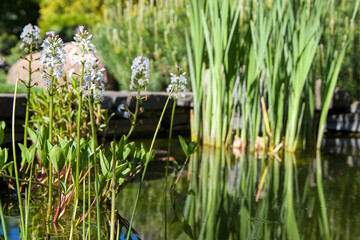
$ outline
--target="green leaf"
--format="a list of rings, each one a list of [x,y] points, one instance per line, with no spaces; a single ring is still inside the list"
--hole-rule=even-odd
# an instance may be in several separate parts
[[[123,160],[127,159],[133,150],[134,149],[134,145],[132,144],[127,144],[123,150],[123,155],[121,159]]]
[[[118,166],[115,170],[115,174],[118,178],[120,174],[120,178],[121,177],[121,173],[122,174],[124,170],[127,166],[129,163],[127,162],[124,163]]]
[[[67,145],[67,144],[71,142],[69,141],[68,141],[63,138],[59,135],[57,138],[58,138],[61,148],[64,149]]]
[[[8,149],[5,148],[5,149],[0,148],[0,171],[2,171],[6,169],[11,163],[6,164],[8,157]]]
[[[65,158],[62,151],[61,147],[55,146],[50,150],[49,155],[50,159],[56,171],[56,172],[60,173],[63,167],[65,162]]]
[[[107,176],[110,169],[110,164],[103,151],[100,151],[99,156],[100,160],[100,164],[101,170],[104,176]]]
[[[27,163],[30,164],[31,164],[35,157],[37,147],[36,149],[35,145],[31,145],[31,147],[29,149],[29,156],[27,158]]]
[[[4,132],[6,125],[4,121],[0,121],[0,146],[2,144],[4,137]]]
[[[188,154],[188,144],[187,146],[186,142],[180,134],[178,137],[182,148],[184,153],[185,153],[186,157],[190,156]]]
[[[37,153],[37,155],[43,167],[44,166],[46,168],[48,167],[48,163],[49,163],[47,156],[47,154],[42,150],[38,150]]]
[[[118,159],[126,159],[127,157],[127,152],[125,152],[126,150],[126,142],[127,140],[125,135],[123,135],[119,142],[118,147],[118,153],[117,155]]]
[[[128,178],[128,176],[131,172],[132,171],[128,168],[125,169],[121,172],[119,178],[118,176],[118,180],[126,178],[127,176]],[[121,183],[118,181],[119,186]]]
[[[65,184],[61,181],[60,182],[60,186],[63,194],[65,195],[66,193],[67,188],[66,188]]]
[[[30,158],[30,152],[23,144],[19,143],[18,146],[20,147],[21,153],[21,166],[22,168],[27,161],[28,163],[28,158]]]
[[[28,133],[30,137],[32,142],[35,143],[37,143],[38,136],[35,131],[36,130],[34,130],[30,127],[28,127]]]
[[[194,142],[189,143],[188,148],[188,154],[190,155],[196,152],[198,144],[198,142],[196,141],[192,141]]]

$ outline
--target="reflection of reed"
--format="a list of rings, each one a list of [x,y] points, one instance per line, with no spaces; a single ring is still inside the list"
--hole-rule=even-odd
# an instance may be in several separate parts
[[[241,156],[233,162],[230,155],[223,150],[202,148],[202,154],[196,153],[190,161],[189,170],[191,174],[187,198],[183,213],[185,217],[183,225],[187,228],[186,232],[190,239],[301,239],[306,235],[306,239],[326,239],[329,235],[324,193],[322,185],[321,166],[317,165],[316,171],[317,187],[317,194],[309,195],[309,173],[303,178],[297,169],[295,155],[285,153],[283,164],[270,158],[257,159],[254,155]],[[311,216],[305,214],[305,204],[321,205],[318,209],[312,208]],[[258,192],[259,198],[256,203],[255,198]],[[262,188],[258,189],[261,181]],[[321,161],[318,155],[317,162]]]

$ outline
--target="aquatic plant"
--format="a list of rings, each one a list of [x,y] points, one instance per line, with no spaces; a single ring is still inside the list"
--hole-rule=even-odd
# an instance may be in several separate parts
[[[240,142],[239,146],[243,151],[246,147],[251,151],[257,151],[258,136],[264,140],[264,146],[270,151],[283,147],[287,151],[294,152],[299,145],[303,146],[307,140],[311,142],[310,133],[316,130],[317,119],[314,114],[314,104],[316,67],[320,65],[322,82],[322,99],[324,103],[319,127],[317,148],[320,147],[329,106],[346,50],[348,43],[347,36],[343,40],[334,40],[323,28],[329,26],[327,17],[334,8],[334,1],[305,1],[301,0],[289,2],[277,1],[267,4],[262,1],[234,1],[226,2],[213,0],[211,1],[190,1],[190,31],[187,41],[189,68],[194,100],[194,111],[191,125],[192,139],[196,139],[207,145],[219,147],[230,144],[233,134]],[[319,46],[326,46],[327,52],[326,62],[322,57],[318,63]],[[353,22],[358,10],[359,1],[356,1],[351,20]],[[237,126],[233,126],[236,118]]]
[[[109,117],[107,112],[100,109],[100,104],[105,87],[103,81],[103,69],[99,69],[99,62],[94,54],[96,50],[92,42],[92,37],[87,30],[80,26],[74,38],[74,48],[70,54],[72,64],[80,65],[80,72],[71,69],[68,78],[63,71],[65,56],[62,39],[53,32],[49,32],[47,37],[42,44],[43,49],[39,61],[42,67],[42,76],[46,84],[46,90],[31,94],[29,101],[30,111],[34,112],[32,119],[29,123],[28,132],[32,144],[28,147],[24,144],[19,144],[21,152],[21,168],[27,170],[21,172],[17,166],[14,128],[16,101],[16,90],[14,95],[13,128],[13,162],[7,163],[7,150],[0,149],[0,167],[1,176],[10,179],[15,179],[18,196],[21,224],[21,235],[23,239],[27,238],[31,220],[29,216],[31,204],[35,189],[42,187],[47,187],[47,209],[46,220],[56,222],[60,220],[69,209],[73,210],[69,235],[71,240],[76,234],[76,228],[82,221],[83,225],[82,234],[91,237],[92,231],[91,211],[96,202],[96,211],[97,237],[101,239],[101,204],[111,199],[110,236],[114,238],[117,226],[115,200],[116,194],[127,185],[132,178],[144,167],[143,180],[146,170],[146,166],[154,156],[153,147],[169,98],[166,104],[157,128],[149,152],[142,144],[139,148],[129,140],[134,129],[139,123],[136,117],[144,111],[140,104],[140,100],[147,100],[146,95],[141,97],[140,93],[148,87],[150,73],[150,63],[148,58],[141,55],[135,59],[131,68],[133,76],[131,80],[136,92],[136,107],[134,112],[123,105],[118,107],[131,122],[129,133],[118,141],[114,138],[109,147],[103,144],[98,145],[97,131],[105,128],[99,126],[102,120],[107,124]],[[83,184],[82,214],[79,218],[80,183]],[[46,175],[47,179],[47,185],[39,181],[40,170],[45,171],[41,179]],[[15,178],[6,173],[10,166],[14,166]],[[91,195],[94,179],[95,198]],[[53,202],[55,194],[52,192],[57,192],[57,203]],[[86,128],[87,124],[91,126],[91,135]],[[23,205],[23,192],[25,192],[25,204]],[[4,132],[0,131],[0,140]],[[62,80],[64,85],[58,83]],[[129,232],[133,231],[130,226]]]

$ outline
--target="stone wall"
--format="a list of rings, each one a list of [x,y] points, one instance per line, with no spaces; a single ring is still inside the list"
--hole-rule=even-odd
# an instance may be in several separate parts
[[[142,99],[140,104],[144,109],[144,113],[138,116],[142,123],[135,128],[132,136],[135,138],[151,138],[154,133],[167,98],[169,94],[156,92],[145,93],[148,96],[146,101]],[[174,119],[174,137],[178,133],[185,136],[190,135],[190,111],[192,104],[192,94],[188,94],[185,98],[178,100]],[[135,98],[131,98],[130,95],[136,95],[136,92],[126,92],[106,91],[104,94],[104,99],[102,103],[103,108],[116,113],[118,105],[123,104],[133,110],[135,107],[136,102]],[[11,144],[11,125],[13,102],[13,94],[0,94],[0,104],[1,108],[0,115],[0,121],[5,121],[6,124],[4,144]],[[16,141],[21,141],[23,138],[23,127],[25,115],[26,94],[18,94],[17,98],[15,116],[16,116],[15,125]],[[127,134],[130,128],[130,121],[122,116],[122,114],[116,114],[111,120],[109,124],[109,129],[106,137],[111,139],[115,133],[119,135]],[[168,105],[159,133],[160,138],[168,136],[171,114],[171,109],[174,101],[171,99]],[[100,132],[98,137],[102,137]]]

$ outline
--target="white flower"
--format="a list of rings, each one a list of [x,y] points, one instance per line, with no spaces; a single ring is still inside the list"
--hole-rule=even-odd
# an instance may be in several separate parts
[[[148,58],[144,57],[142,55],[135,58],[132,63],[131,69],[132,71],[130,87],[131,90],[136,89],[142,89],[144,88],[146,90],[149,83],[150,69],[150,62]]]
[[[185,78],[186,72],[182,72],[182,71],[181,67],[177,66],[176,67],[176,74],[170,73],[171,77],[171,79],[170,77],[171,82],[168,86],[166,90],[169,94],[170,93],[172,89],[172,97],[175,97],[176,99],[180,97],[185,97],[185,95],[184,93],[188,91],[186,87],[187,81],[186,76]]]
[[[42,49],[40,58],[39,65],[43,67],[42,75],[42,79],[44,80],[46,86],[50,87],[50,81],[52,77],[56,79],[60,79],[63,75],[63,68],[65,65],[65,52],[63,48],[64,44],[61,38],[52,31],[47,32],[48,36],[44,41],[42,45],[41,44]]]
[[[96,49],[94,45],[91,41],[92,41],[92,35],[90,35],[88,31],[84,29],[84,26],[79,26],[74,38],[75,41],[72,42],[72,44],[78,47],[80,47],[82,52],[96,52]]]
[[[91,91],[96,101],[102,99],[102,94],[105,89],[105,85],[103,81],[104,77],[103,71],[104,73],[105,69],[98,69],[99,61],[94,54],[96,52],[96,48],[92,42],[92,37],[87,30],[85,30],[83,26],[79,26],[76,34],[72,43],[75,47],[71,49],[69,55],[72,65],[78,64],[80,65],[84,65],[83,80],[83,87],[85,91],[84,97],[88,96]],[[73,75],[74,71],[72,71],[70,75]],[[77,74],[78,76],[81,74]]]
[[[120,112],[123,110],[125,110],[125,108],[124,104],[120,104],[117,108],[117,111]]]
[[[75,69],[73,68],[71,68],[68,73],[68,77],[71,79],[75,71]]]
[[[34,26],[31,24],[27,24],[23,29],[22,34],[21,32],[20,39],[21,39],[23,43],[21,44],[20,48],[23,49],[28,52],[29,51],[30,51],[32,47],[38,48],[38,47],[41,43],[42,40],[40,36],[40,30],[36,25]]]
[[[130,113],[126,111],[126,113],[125,111],[123,115],[124,117],[125,118],[129,118],[131,114]]]
[[[99,63],[99,62],[95,57],[96,61],[93,65],[86,64],[84,69],[83,82],[83,86],[85,91],[88,90],[92,90],[95,100],[98,101],[102,99],[102,94],[105,90],[105,85],[103,81],[104,80],[104,76],[103,72],[106,70],[104,68],[97,70]]]

